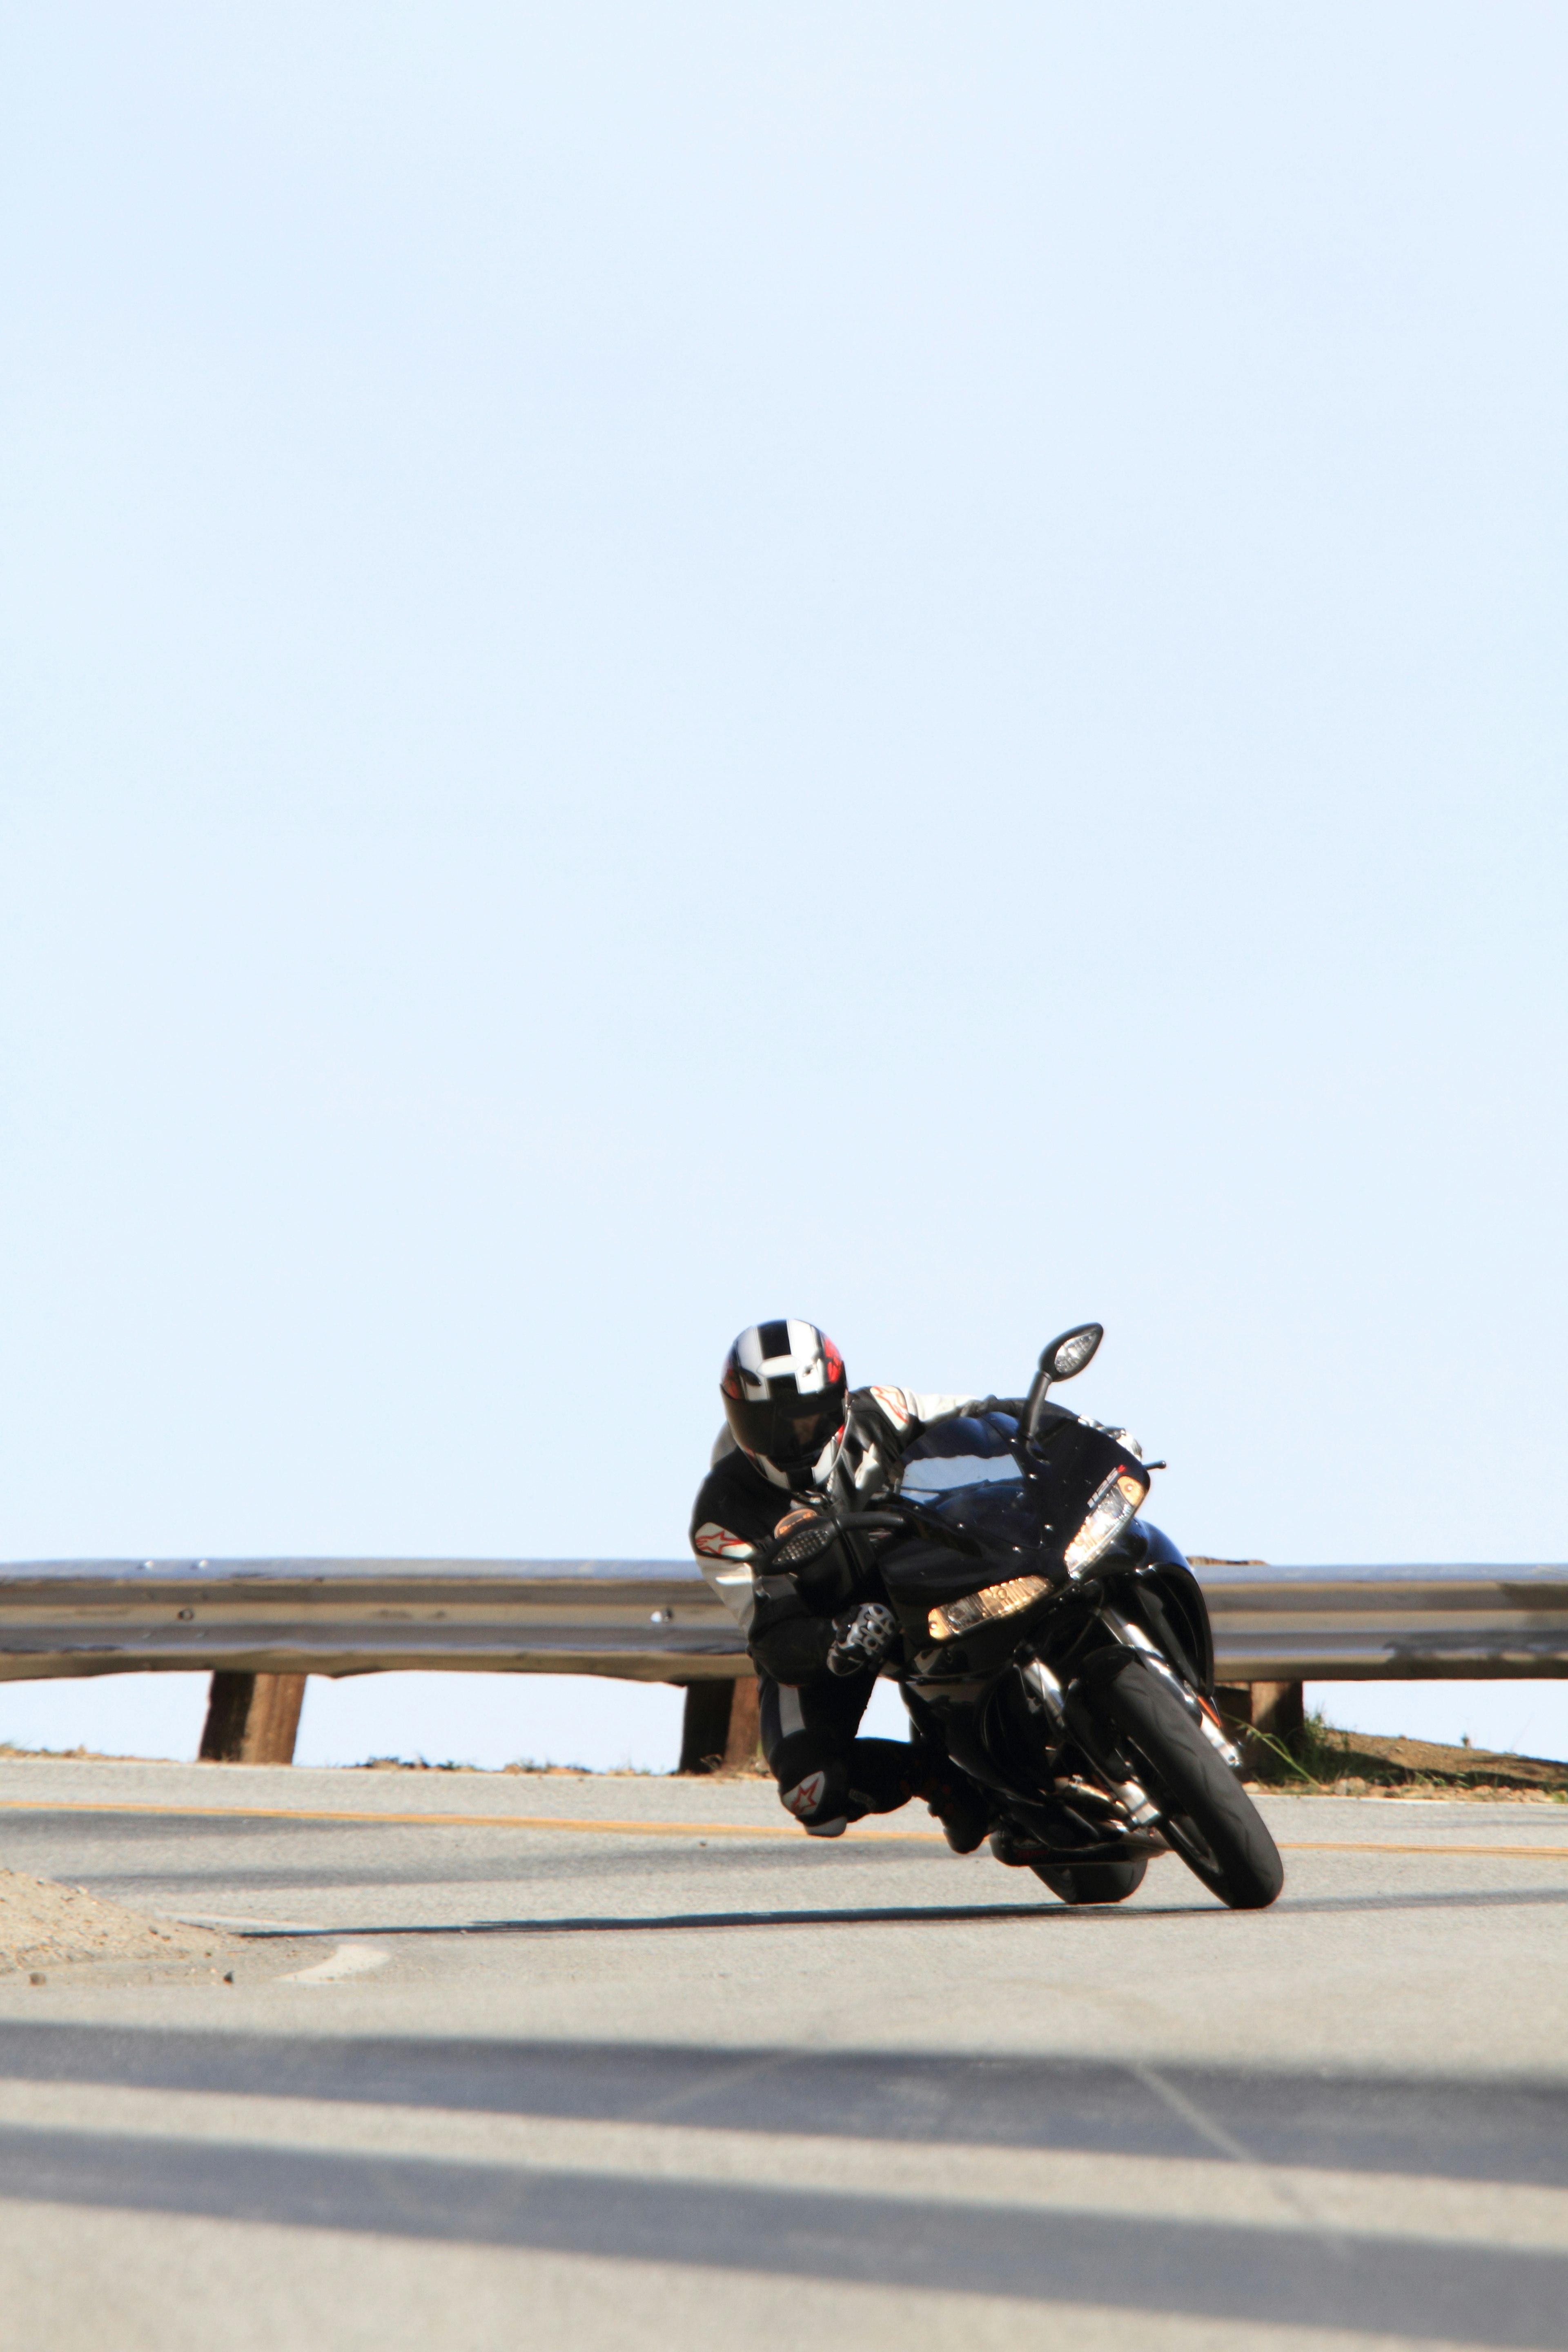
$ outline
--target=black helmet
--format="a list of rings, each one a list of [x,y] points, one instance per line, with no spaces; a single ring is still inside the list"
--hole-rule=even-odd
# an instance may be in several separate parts
[[[736,1444],[750,1455],[762,1457],[783,1474],[795,1475],[808,1471],[844,1423],[847,1385],[842,1357],[834,1343],[813,1324],[788,1318],[751,1327],[735,1339],[726,1360],[721,1385],[726,1418]]]

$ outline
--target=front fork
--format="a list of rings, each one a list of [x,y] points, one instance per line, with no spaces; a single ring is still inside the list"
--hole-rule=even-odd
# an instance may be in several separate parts
[[[1120,1643],[1136,1652],[1175,1695],[1212,1746],[1232,1770],[1240,1772],[1242,1759],[1239,1751],[1226,1737],[1220,1718],[1212,1703],[1184,1681],[1136,1621],[1128,1619],[1106,1603],[1096,1613]]]
[[[1096,1794],[1080,1785],[1076,1790],[1070,1779],[1054,1770],[1068,1741],[1075,1737],[1066,1714],[1068,1696],[1053,1672],[1041,1659],[1032,1659],[1021,1670],[1030,1705],[1049,1724],[1049,1759],[1058,1792],[1068,1797]],[[1160,1809],[1137,1780],[1117,1781],[1106,1773],[1106,1792],[1123,1809],[1131,1826],[1140,1829],[1151,1828],[1158,1819]]]
[[[1099,1650],[1093,1665],[1075,1676],[1065,1689],[1048,1665],[1037,1659],[1024,1670],[1037,1706],[1053,1719],[1053,1748],[1058,1752],[1068,1738],[1076,1738],[1103,1775],[1107,1791],[1124,1811],[1131,1824],[1137,1829],[1152,1829],[1163,1817],[1163,1809],[1135,1778],[1117,1780],[1114,1767],[1096,1753],[1098,1743],[1086,1737],[1082,1718],[1072,1704],[1091,1680],[1095,1668],[1103,1675],[1106,1651]],[[1140,1624],[1104,1601],[1095,1611],[1096,1618],[1119,1649],[1131,1653],[1169,1688],[1229,1769],[1239,1773],[1241,1760],[1211,1704],[1179,1675]]]

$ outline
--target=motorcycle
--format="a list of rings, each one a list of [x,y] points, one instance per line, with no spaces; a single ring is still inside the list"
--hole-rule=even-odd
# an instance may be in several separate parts
[[[935,1424],[905,1454],[900,1491],[865,1510],[817,1506],[794,1514],[771,1553],[770,1570],[788,1573],[814,1609],[844,1611],[877,1600],[896,1620],[899,1641],[883,1670],[899,1679],[916,1736],[940,1749],[988,1796],[993,1854],[1005,1864],[1029,1868],[1061,1901],[1084,1906],[1125,1901],[1142,1882],[1150,1859],[1171,1851],[1231,1908],[1265,1908],[1280,1894],[1284,1871],[1272,1836],[1240,1783],[1240,1759],[1215,1709],[1213,1639],[1203,1590],[1174,1543],[1140,1516],[1152,1476],[1128,1433],[1084,1421],[1051,1400],[1050,1388],[1085,1370],[1104,1336],[1099,1324],[1066,1331],[1043,1351],[1021,1418],[995,1409]]]

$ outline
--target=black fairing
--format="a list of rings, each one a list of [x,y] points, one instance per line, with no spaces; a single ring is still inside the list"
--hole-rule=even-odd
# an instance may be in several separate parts
[[[1011,1415],[995,1412],[943,1422],[926,1433],[906,1455],[901,1492],[931,1519],[958,1528],[981,1546],[983,1559],[916,1534],[901,1537],[883,1551],[879,1562],[890,1599],[918,1612],[1016,1575],[1042,1573],[1039,1518],[1027,1496],[1016,1446],[1017,1423]]]
[[[1012,1417],[1000,1412],[939,1423],[907,1455],[902,1495],[931,1522],[960,1530],[981,1553],[961,1553],[919,1532],[900,1537],[879,1552],[878,1566],[903,1625],[915,1684],[939,1700],[952,1752],[978,1778],[1014,1781],[1034,1737],[1016,1682],[1016,1665],[1032,1654],[1057,1665],[1065,1681],[1080,1673],[1110,1638],[1098,1618],[1096,1594],[1140,1627],[1194,1689],[1213,1696],[1213,1643],[1205,1597],[1182,1553],[1161,1529],[1135,1517],[1079,1584],[1068,1576],[1062,1557],[1106,1475],[1125,1468],[1144,1481],[1148,1475],[1121,1440],[1047,1402],[1037,1417],[1035,1441],[1026,1445]],[[924,1622],[931,1608],[1020,1576],[1040,1578],[1051,1590],[1027,1610],[978,1624],[955,1640],[932,1642]]]
[[[1158,1528],[1135,1516],[1078,1577],[1068,1574],[1064,1555],[1110,1479],[1128,1474],[1146,1491],[1149,1475],[1123,1441],[1047,1401],[1037,1411],[1026,1443],[1013,1416],[995,1411],[937,1424],[905,1456],[900,1502],[916,1507],[922,1524],[878,1543],[874,1559],[904,1634],[903,1691],[918,1732],[944,1743],[952,1759],[991,1792],[1005,1832],[1045,1842],[1060,1859],[1105,1860],[1149,1850],[1120,1793],[1129,1769],[1104,1741],[1092,1695],[1126,1671],[1142,1673],[1132,1629],[1148,1640],[1191,1691],[1213,1697],[1213,1642],[1204,1594],[1180,1550]],[[1027,1605],[932,1634],[930,1612],[984,1589],[1025,1577],[1040,1580]],[[964,1552],[938,1539],[943,1528],[963,1535]]]
[[[982,1546],[983,1557],[958,1552],[944,1543],[917,1535],[902,1537],[884,1553],[879,1565],[891,1598],[925,1608],[966,1595],[984,1586],[1023,1575],[1061,1577],[1059,1559],[1052,1562],[1041,1542],[1037,1514],[1030,1508],[1020,1484],[1016,1488],[993,1487],[963,1492],[928,1511],[930,1517],[955,1525]]]
[[[891,1599],[923,1609],[1016,1577],[1038,1576],[1058,1586],[1068,1580],[1063,1555],[1084,1520],[1091,1496],[1108,1475],[1125,1468],[1147,1485],[1147,1474],[1121,1441],[1048,1402],[1038,1411],[1035,1440],[1021,1443],[1013,1416],[1000,1412],[954,1418],[929,1433],[906,1456],[902,1493],[934,1521],[953,1527],[979,1544],[984,1556],[979,1559],[918,1535],[903,1537],[882,1555],[879,1565]]]

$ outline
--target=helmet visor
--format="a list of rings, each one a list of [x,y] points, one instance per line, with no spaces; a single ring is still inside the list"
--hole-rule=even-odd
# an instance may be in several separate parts
[[[723,1400],[727,1422],[737,1444],[749,1453],[763,1455],[782,1470],[808,1468],[836,1433],[843,1419],[844,1402],[842,1391],[830,1390],[818,1394],[787,1396],[755,1402],[725,1396]]]

